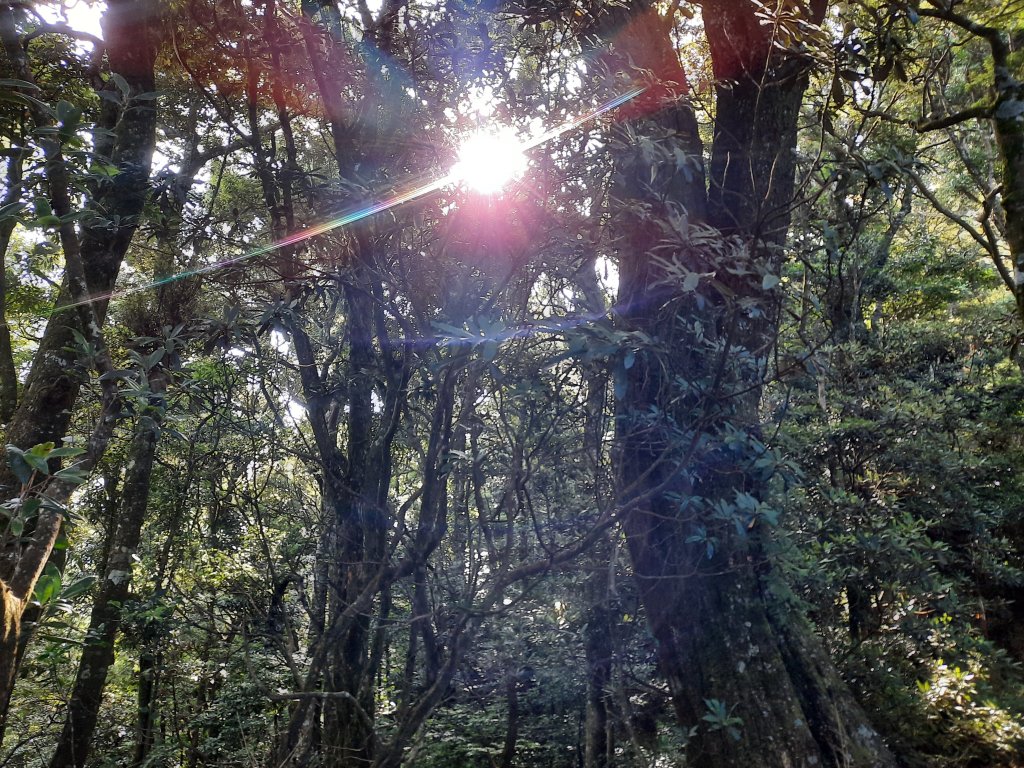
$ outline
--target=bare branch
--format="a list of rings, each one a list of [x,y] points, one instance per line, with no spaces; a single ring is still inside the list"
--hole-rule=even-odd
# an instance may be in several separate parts
[[[23,46],[27,47],[32,40],[47,34],[59,34],[92,43],[99,50],[104,50],[106,45],[104,41],[100,38],[87,32],[73,29],[65,23],[61,22],[60,23],[42,24],[26,35],[23,41]]]
[[[977,105],[958,112],[929,120],[919,120],[913,125],[918,131],[925,132],[943,129],[971,120],[992,118],[993,112],[993,105]]]
[[[940,201],[924,182],[918,173],[908,168],[903,170],[914,182],[916,186],[938,212],[960,227],[988,253],[992,253],[992,245],[986,237],[961,216],[953,211]]]

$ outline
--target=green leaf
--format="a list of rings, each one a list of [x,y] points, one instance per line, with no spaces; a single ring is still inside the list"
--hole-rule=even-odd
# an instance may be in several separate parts
[[[58,134],[62,142],[69,142],[74,136],[79,126],[82,114],[82,110],[70,102],[61,99],[56,106],[56,111],[60,126]]]
[[[68,445],[70,446],[63,446],[49,451],[48,458],[74,457],[85,453],[85,449],[81,447]]]
[[[12,217],[13,216],[17,216],[27,205],[23,202],[16,202],[1,206],[0,207],[0,220]]]
[[[20,483],[27,484],[31,481],[32,470],[24,458],[24,452],[14,446],[7,445],[8,463],[12,471]]]
[[[76,485],[81,485],[88,481],[89,474],[80,469],[78,465],[64,468],[53,474],[54,478]]]
[[[61,598],[69,600],[90,590],[97,581],[96,576],[84,576],[64,588],[61,594]]]
[[[152,369],[156,364],[160,362],[166,353],[166,348],[160,347],[153,352],[142,359],[143,368],[148,371]]]
[[[764,274],[762,281],[762,290],[769,290],[775,287],[781,282],[781,278],[779,276],[772,274]]]
[[[132,380],[134,376],[133,371],[124,369],[114,370],[106,372],[99,377],[99,381],[122,380]]]
[[[110,74],[110,79],[120,92],[123,98],[127,98],[130,94],[131,90],[130,86],[123,76],[115,72]]]
[[[48,604],[60,594],[62,583],[61,575],[58,569],[50,562],[45,568],[43,573],[39,578],[36,584],[33,594],[33,599],[44,605]]]
[[[493,361],[497,355],[499,348],[498,342],[493,340],[486,340],[481,346],[481,358],[485,363],[489,363]]]
[[[682,290],[685,292],[691,292],[695,291],[699,284],[701,276],[699,273],[694,272],[690,272],[685,277],[682,284]]]
[[[91,175],[101,178],[111,178],[119,174],[120,170],[117,166],[100,163],[93,163],[88,170]]]
[[[56,228],[61,225],[61,221],[59,217],[50,215],[51,216],[43,216],[39,217],[33,222],[36,227],[44,229],[53,227]]]
[[[23,80],[10,78],[0,78],[0,87],[19,88],[40,92],[41,90],[37,85]]]
[[[55,110],[58,118],[61,122],[66,124],[72,120],[75,124],[82,114],[82,110],[70,102],[65,100],[60,100],[57,104]]]
[[[30,106],[35,106],[51,118],[55,117],[53,109],[46,103],[34,97],[27,94],[14,91],[0,89],[0,101],[13,102]]]
[[[49,474],[49,466],[46,458],[37,454],[29,452],[22,455],[27,464],[34,470],[42,474]]]
[[[464,328],[460,328],[441,322],[434,321],[432,324],[434,328],[441,332],[447,337],[455,339],[463,339],[472,338],[472,334],[468,333]]]

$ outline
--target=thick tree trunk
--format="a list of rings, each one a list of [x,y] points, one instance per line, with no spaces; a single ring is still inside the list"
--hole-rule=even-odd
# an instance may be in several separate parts
[[[801,766],[889,766],[894,761],[803,624],[790,617],[771,619],[770,570],[757,543],[765,523],[738,505],[744,499],[756,502],[766,478],[754,468],[763,451],[758,436],[758,402],[776,326],[774,300],[763,275],[778,275],[792,201],[797,118],[806,82],[805,63],[776,47],[777,39],[749,0],[708,0],[701,8],[718,86],[706,208],[700,170],[691,167],[689,189],[679,189],[680,179],[657,180],[664,170],[627,146],[620,149],[622,221],[628,236],[620,252],[619,314],[624,328],[651,340],[620,373],[618,474],[622,502],[628,505],[623,524],[641,595],[680,726],[697,729],[688,746],[688,764],[702,768],[745,765],[785,768]],[[692,123],[689,106],[667,88],[660,108],[634,127],[659,140],[667,156],[702,156],[694,135],[666,130],[673,125]],[[665,32],[645,44],[670,45]],[[690,273],[715,274],[693,284]],[[817,8],[809,21],[819,21],[824,8]],[[621,47],[630,25],[614,40]],[[718,231],[710,241],[705,222]]]
[[[332,580],[334,601],[330,602],[330,612],[340,614],[356,601],[382,563],[380,559],[380,544],[383,506],[372,461],[380,458],[373,453],[372,374],[377,368],[369,319],[374,315],[366,280],[368,265],[359,264],[352,279],[361,283],[345,285],[349,321],[348,408],[346,472],[336,508],[338,540]],[[369,765],[373,759],[375,735],[373,722],[375,712],[372,682],[377,670],[368,669],[371,615],[363,614],[355,620],[331,655],[327,675],[330,691],[347,691],[353,696],[325,701],[324,748],[329,764],[341,767]]]
[[[101,221],[84,225],[81,238],[81,259],[90,296],[98,297],[93,305],[97,320],[103,322],[107,300],[138,223],[149,189],[149,173],[155,141],[156,103],[153,99],[133,100],[136,95],[155,91],[154,66],[156,51],[156,8],[149,0],[117,0],[108,4],[103,23],[111,71],[120,75],[130,85],[130,108],[124,110],[114,126],[115,139],[110,160],[119,170],[98,192],[88,209]],[[79,331],[76,312],[59,312],[49,321],[25,385],[25,391],[7,431],[6,442],[26,448],[46,441],[59,441],[65,433],[80,385],[73,372],[78,358],[73,330]],[[66,288],[57,306],[70,301]],[[115,216],[118,223],[110,225]]]

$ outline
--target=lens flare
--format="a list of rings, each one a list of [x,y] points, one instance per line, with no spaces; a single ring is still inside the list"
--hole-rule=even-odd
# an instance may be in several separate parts
[[[180,280],[221,270],[305,241],[330,231],[356,222],[457,183],[464,183],[482,192],[490,185],[498,184],[490,191],[495,191],[525,169],[526,159],[523,153],[574,129],[634,99],[645,91],[645,87],[636,87],[579,116],[522,143],[507,128],[509,139],[491,139],[475,144],[470,139],[459,153],[459,160],[446,175],[419,185],[409,185],[405,190],[366,206],[342,212],[337,216],[237,256],[177,273],[155,281],[117,291],[98,293],[81,300],[60,305],[51,311],[50,315],[95,302],[111,300],[153,289]],[[481,187],[473,179],[482,178]],[[503,131],[490,134],[500,137]],[[496,181],[504,175],[501,184]]]
[[[459,160],[452,168],[449,175],[452,179],[481,194],[493,194],[499,191],[509,182],[519,177],[526,170],[527,158],[523,152],[524,146],[518,139],[511,128],[504,128],[478,133],[470,137],[460,148],[458,154]]]

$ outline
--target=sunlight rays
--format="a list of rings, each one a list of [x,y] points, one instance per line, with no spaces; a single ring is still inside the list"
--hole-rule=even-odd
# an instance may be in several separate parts
[[[231,258],[183,271],[149,283],[93,296],[79,301],[64,304],[54,309],[52,314],[99,301],[114,300],[162,286],[180,280],[215,272],[300,243],[334,230],[354,223],[463,181],[479,193],[492,193],[524,171],[527,163],[524,153],[576,128],[628,102],[644,92],[645,87],[635,87],[587,112],[524,142],[518,143],[509,127],[498,129],[489,134],[477,135],[497,137],[474,145],[472,139],[464,145],[459,161],[442,177],[394,194],[364,207],[353,209],[280,239]]]

